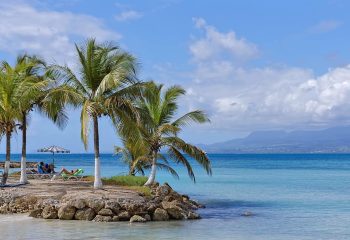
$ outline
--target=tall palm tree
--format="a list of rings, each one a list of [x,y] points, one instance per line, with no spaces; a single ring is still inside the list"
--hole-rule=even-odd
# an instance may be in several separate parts
[[[21,96],[21,84],[23,75],[21,73],[26,70],[24,65],[19,65],[13,68],[6,62],[2,62],[0,66],[0,121],[1,133],[6,136],[6,158],[4,166],[4,171],[1,183],[2,185],[6,184],[8,176],[10,164],[11,142],[11,138],[12,134],[15,130],[16,126],[16,121],[20,120],[21,116],[19,109],[19,103]]]
[[[17,57],[15,69],[20,69],[22,70],[16,73],[21,81],[19,86],[18,86],[21,97],[18,102],[19,104],[19,111],[21,115],[20,121],[20,129],[22,132],[22,145],[21,168],[21,172],[20,183],[27,183],[26,166],[27,125],[28,123],[27,119],[31,111],[35,108],[48,117],[61,128],[65,125],[67,118],[62,105],[52,104],[56,100],[52,98],[49,92],[60,87],[55,86],[55,82],[46,72],[46,65],[44,61],[36,56],[22,55]]]
[[[173,86],[163,91],[163,85],[158,85],[151,81],[144,89],[142,93],[142,97],[137,104],[140,114],[140,122],[139,127],[140,135],[148,148],[148,155],[151,160],[151,170],[148,180],[144,185],[149,185],[153,184],[156,176],[157,162],[159,155],[161,149],[165,148],[170,158],[176,163],[183,164],[186,168],[191,179],[195,182],[195,176],[187,155],[195,160],[205,169],[208,174],[211,174],[211,164],[205,152],[199,148],[186,142],[177,135],[182,129],[182,127],[192,122],[199,123],[204,123],[210,121],[203,112],[198,110],[189,112],[179,118],[173,120],[178,110],[178,98],[186,93],[180,86]]]
[[[86,150],[87,149],[89,130],[89,125],[92,121],[93,129],[94,142],[95,164],[95,169],[94,188],[102,188],[100,164],[99,135],[99,124],[98,119],[102,116],[108,115],[115,122],[121,119],[123,115],[134,111],[132,100],[139,92],[139,84],[135,81],[136,77],[136,60],[132,55],[123,51],[117,46],[110,43],[99,44],[93,39],[89,39],[85,44],[80,46],[76,45],[76,49],[78,57],[79,73],[77,76],[68,66],[52,66],[52,72],[57,78],[61,78],[64,82],[66,86],[68,102],[77,107],[81,107],[81,137]]]

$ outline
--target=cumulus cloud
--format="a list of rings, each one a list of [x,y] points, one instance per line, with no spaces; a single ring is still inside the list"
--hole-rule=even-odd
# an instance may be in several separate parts
[[[249,42],[243,38],[237,37],[236,33],[232,31],[226,33],[222,33],[218,31],[214,26],[208,25],[204,19],[200,18],[193,18],[195,26],[205,32],[205,37],[197,40],[191,43],[190,47],[189,47],[194,59],[197,61],[201,61],[210,60],[214,58],[220,57],[222,55],[226,55],[231,58],[237,60],[246,60],[254,58],[258,55],[258,50],[255,44]]]
[[[0,1],[0,18],[3,19],[0,26],[0,50],[13,54],[23,51],[39,54],[50,60],[54,59],[61,63],[66,61],[70,62],[74,54],[74,41],[96,36],[98,40],[117,40],[121,38],[121,35],[106,28],[101,20],[91,16],[82,14],[74,14],[70,12],[64,12],[49,10],[40,10],[27,3],[20,1],[13,4],[12,2]]]
[[[206,23],[204,19],[195,19],[195,26],[201,29],[205,29],[206,34],[190,45],[190,52],[195,60],[193,69],[190,75],[192,81],[187,83],[188,94],[185,101],[189,109],[201,108],[209,112],[212,122],[209,129],[237,131],[248,131],[279,128],[290,129],[320,126],[325,127],[340,124],[348,124],[350,117],[350,71],[350,65],[328,70],[326,73],[316,76],[311,69],[283,66],[247,67],[247,64],[228,58],[224,51],[229,51],[236,58],[246,59],[257,55],[257,49],[256,44],[238,38],[231,32],[220,32]],[[227,44],[231,41],[241,41],[241,44]],[[202,43],[204,51],[200,51]]]
[[[119,13],[119,14],[115,16],[115,19],[118,21],[126,21],[138,19],[142,17],[143,15],[143,14],[137,11],[133,10],[125,10],[127,11],[123,11]]]

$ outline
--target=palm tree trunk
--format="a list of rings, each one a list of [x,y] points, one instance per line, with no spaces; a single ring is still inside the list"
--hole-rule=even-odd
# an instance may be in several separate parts
[[[4,171],[1,183],[3,185],[5,185],[7,181],[10,165],[10,159],[11,141],[11,135],[12,131],[7,126],[6,133],[6,160],[4,166]]]
[[[93,116],[94,135],[94,143],[95,161],[95,172],[94,183],[94,187],[95,189],[99,189],[102,188],[101,173],[100,165],[99,148],[99,137],[98,122],[98,118],[97,116]]]
[[[27,180],[26,169],[26,144],[27,136],[26,138],[27,122],[27,117],[25,112],[23,112],[22,115],[22,149],[21,166],[21,172],[20,183],[24,184],[29,182]]]
[[[151,171],[149,177],[147,181],[144,185],[147,186],[149,186],[153,184],[155,179],[157,166],[156,163],[157,157],[157,153],[154,153],[153,155],[152,164]]]

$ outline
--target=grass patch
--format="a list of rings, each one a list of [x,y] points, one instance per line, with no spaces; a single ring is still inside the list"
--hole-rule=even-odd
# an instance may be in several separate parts
[[[149,187],[145,186],[143,186],[146,181],[147,181],[147,177],[141,176],[131,176],[127,175],[129,176],[115,176],[108,178],[102,178],[102,180],[103,184],[108,185],[117,185],[125,187],[125,189],[127,189],[135,191],[147,197],[151,196],[151,191]],[[84,176],[83,180],[86,181],[93,182],[94,180],[94,176],[89,175],[91,176]]]
[[[129,189],[137,192],[141,194],[146,197],[150,197],[152,195],[151,193],[151,189],[149,187],[145,186],[125,186],[126,189]]]
[[[111,185],[130,186],[142,186],[146,183],[147,179],[147,177],[141,176],[132,176],[126,175],[128,176],[115,176],[108,178],[102,178],[103,185],[104,184]]]
[[[106,185],[110,185],[129,186],[142,186],[146,183],[147,179],[147,177],[143,176],[134,176],[129,175],[125,176],[115,176],[107,178],[102,178],[102,183]],[[86,181],[93,182],[94,180],[94,176],[88,175],[90,176],[84,176],[83,180]]]

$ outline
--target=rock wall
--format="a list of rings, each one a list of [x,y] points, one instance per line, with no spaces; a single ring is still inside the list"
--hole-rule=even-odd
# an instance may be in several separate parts
[[[187,195],[182,195],[176,192],[167,184],[161,186],[157,184],[151,187],[152,196],[135,200],[122,198],[109,198],[105,196],[84,194],[83,196],[77,192],[64,194],[60,199],[46,198],[39,198],[35,196],[24,196],[18,197],[9,195],[7,196],[0,196],[0,213],[22,213],[29,212],[29,216],[36,218],[70,220],[80,220],[100,222],[108,222],[125,221],[136,222],[159,221],[195,219],[200,219],[200,215],[195,211],[203,206],[192,200]]]

